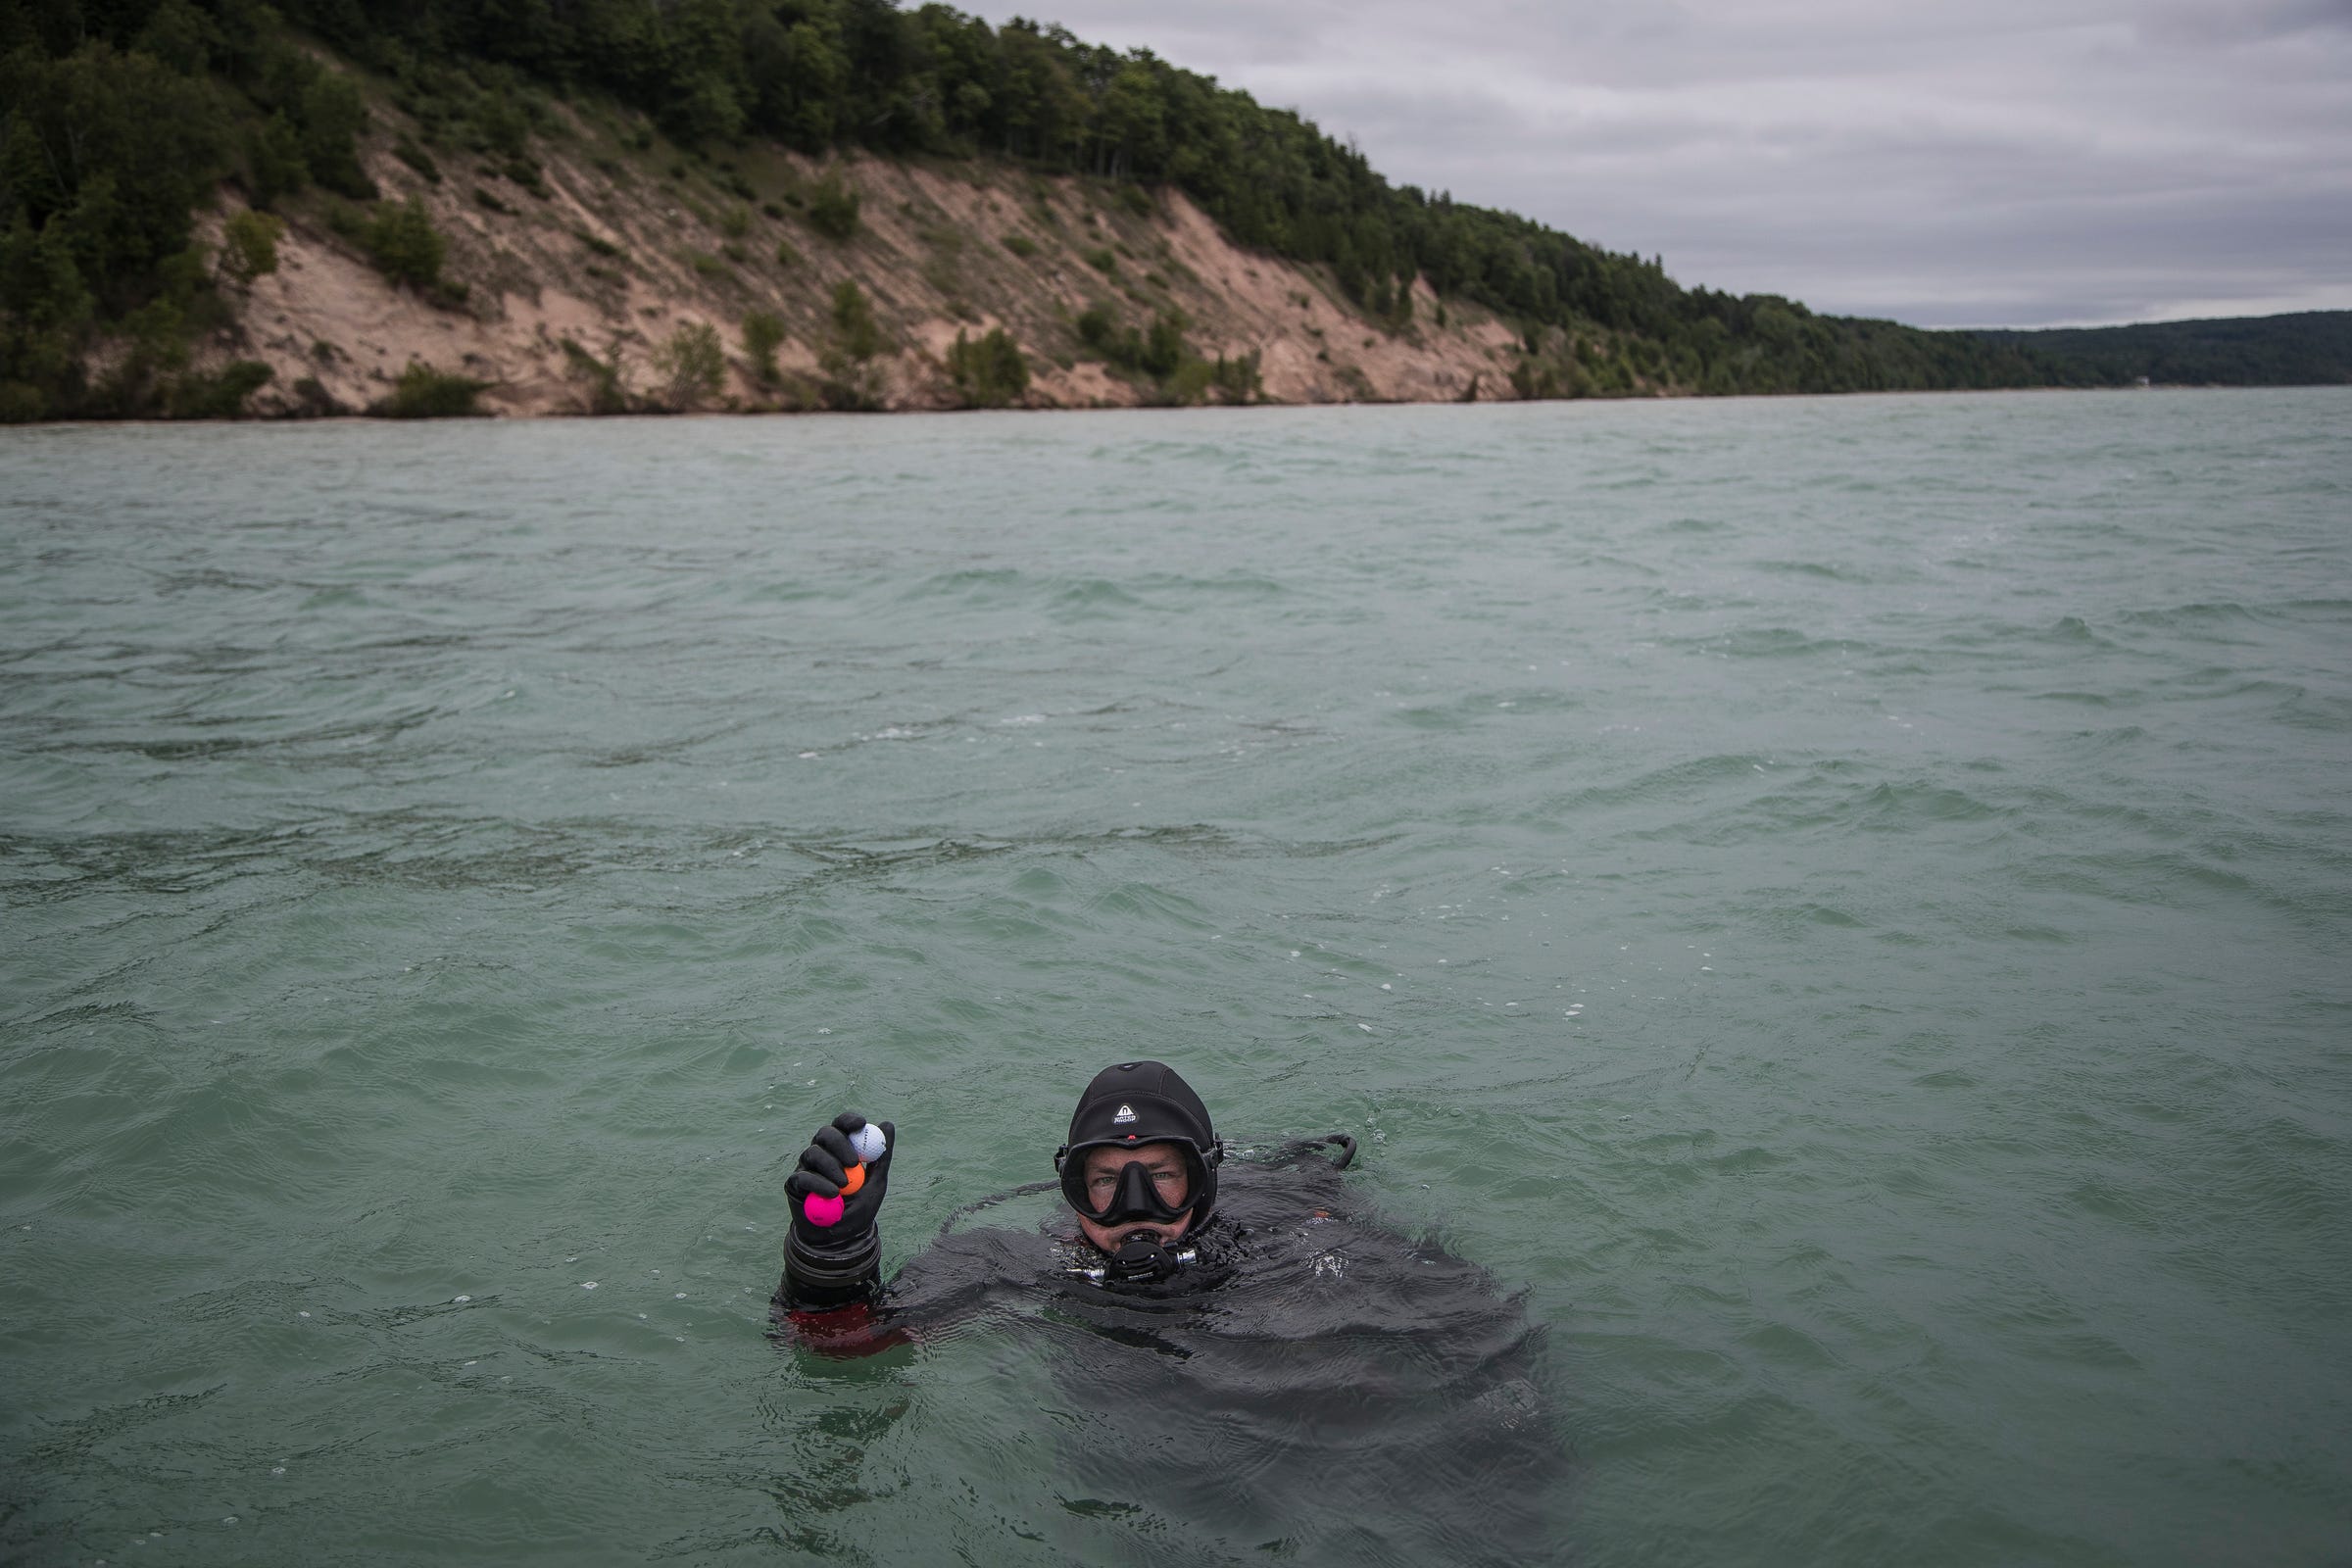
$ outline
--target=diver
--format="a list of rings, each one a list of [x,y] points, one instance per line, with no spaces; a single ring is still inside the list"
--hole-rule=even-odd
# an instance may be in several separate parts
[[[1042,1348],[1053,1384],[1054,1482],[1112,1499],[1138,1530],[1177,1529],[1205,1555],[1259,1550],[1271,1538],[1304,1560],[1530,1563],[1554,1557],[1566,1451],[1551,1427],[1542,1329],[1479,1268],[1430,1241],[1412,1241],[1356,1209],[1342,1174],[1356,1151],[1345,1134],[1300,1140],[1259,1154],[1228,1152],[1199,1095],[1167,1064],[1141,1060],[1107,1067],[1085,1087],[1054,1162],[1058,1178],[966,1205],[885,1285],[876,1221],[897,1152],[897,1127],[848,1111],[817,1132],[785,1183],[793,1210],[783,1277],[771,1308],[779,1339],[817,1352],[804,1373],[911,1344],[963,1354],[977,1320]],[[1058,1188],[1062,1208],[1037,1228],[956,1224],[968,1213]],[[1082,1560],[1126,1549],[1055,1504],[1044,1515]],[[1137,1411],[1150,1409],[1152,1438],[1138,1448]]]
[[[1088,1085],[1071,1119],[1067,1140],[1054,1156],[1061,1191],[1075,1216],[1078,1238],[1094,1255],[1073,1254],[1072,1239],[1064,1238],[1060,1274],[1107,1285],[1166,1284],[1206,1257],[1210,1262],[1192,1281],[1209,1284],[1231,1270],[1242,1239],[1236,1228],[1216,1226],[1218,1174],[1225,1152],[1202,1101],[1175,1070],[1157,1061],[1138,1061],[1107,1067]],[[810,1321],[812,1315],[880,1302],[878,1215],[896,1147],[896,1128],[847,1111],[818,1131],[785,1185],[794,1202],[781,1299],[812,1337],[839,1339],[842,1325]],[[1343,1146],[1342,1167],[1353,1152],[1353,1140],[1338,1134],[1330,1142]]]

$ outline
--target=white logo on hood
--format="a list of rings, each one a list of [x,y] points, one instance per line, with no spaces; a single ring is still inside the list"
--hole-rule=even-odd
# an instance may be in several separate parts
[[[1138,1118],[1131,1105],[1122,1102],[1113,1117],[1113,1124],[1118,1125],[1134,1123]]]

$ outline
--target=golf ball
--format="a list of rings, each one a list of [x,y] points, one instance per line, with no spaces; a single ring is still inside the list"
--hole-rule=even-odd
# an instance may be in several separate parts
[[[829,1227],[839,1223],[843,1216],[844,1205],[840,1197],[827,1198],[811,1193],[804,1198],[805,1214],[811,1224],[820,1227]]]
[[[861,1161],[871,1161],[877,1159],[887,1151],[888,1141],[879,1127],[869,1123],[849,1136],[850,1141]]]

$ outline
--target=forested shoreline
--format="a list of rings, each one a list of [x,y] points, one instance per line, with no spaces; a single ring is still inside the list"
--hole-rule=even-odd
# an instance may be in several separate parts
[[[556,106],[608,101],[643,117],[640,147],[671,146],[733,171],[726,151],[765,140],[819,159],[855,150],[885,159],[990,162],[1134,192],[1182,191],[1238,245],[1322,272],[1368,325],[1392,334],[1414,329],[1417,297],[1491,311],[1519,336],[1509,385],[1517,397],[1819,392],[2114,384],[2141,373],[2045,335],[1936,331],[1815,314],[1789,299],[1682,287],[1655,258],[1611,253],[1526,219],[1391,182],[1309,122],[1139,50],[1121,53],[1028,21],[997,27],[939,4],[904,11],[889,0],[3,0],[0,15],[0,418],[236,414],[265,368],[202,349],[236,339],[238,288],[271,268],[284,212],[327,223],[389,276],[455,312],[467,309],[464,281],[440,276],[440,237],[416,203],[383,202],[360,150],[377,144],[438,184],[441,162],[471,162],[542,197],[534,151],[560,128]],[[198,218],[226,188],[241,206],[207,244]],[[1071,352],[1116,364],[1120,339],[1079,332]],[[738,175],[712,173],[749,203],[761,195]],[[795,211],[821,230],[827,214],[795,194]]]
[[[2275,386],[2352,383],[2352,311],[2293,313],[2260,318],[2195,319],[2086,328],[1981,330],[1979,336],[2079,367],[2087,378],[2113,383],[2143,381],[2156,385]]]

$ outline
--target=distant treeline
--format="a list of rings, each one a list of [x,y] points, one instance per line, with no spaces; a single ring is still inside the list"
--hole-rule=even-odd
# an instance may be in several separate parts
[[[308,184],[359,200],[376,194],[355,154],[369,120],[363,92],[310,46],[318,42],[390,81],[393,100],[422,121],[440,104],[475,103],[474,139],[521,162],[533,118],[518,107],[542,93],[603,95],[632,107],[689,147],[769,136],[814,155],[853,145],[885,156],[1004,157],[1044,171],[1185,191],[1242,244],[1329,270],[1342,291],[1392,331],[1411,326],[1414,279],[1499,313],[1522,333],[1522,395],[1837,391],[2088,384],[2158,373],[2137,365],[2075,355],[2058,334],[2000,336],[1819,316],[1788,299],[1682,288],[1654,258],[1610,253],[1525,219],[1388,182],[1358,154],[1300,119],[1139,50],[1123,54],[1025,21],[997,27],[939,4],[906,12],[889,0],[0,0],[0,416],[213,410],[225,390],[185,374],[186,344],[223,317],[223,269],[190,242],[193,211],[224,177],[265,210]],[[93,379],[84,363],[102,338],[106,370]]]
[[[2045,358],[2081,368],[2086,380],[2232,386],[2352,384],[2352,311],[2288,314],[2257,318],[2201,319],[2080,329],[1985,330],[1977,334],[1988,342],[2023,347]]]

